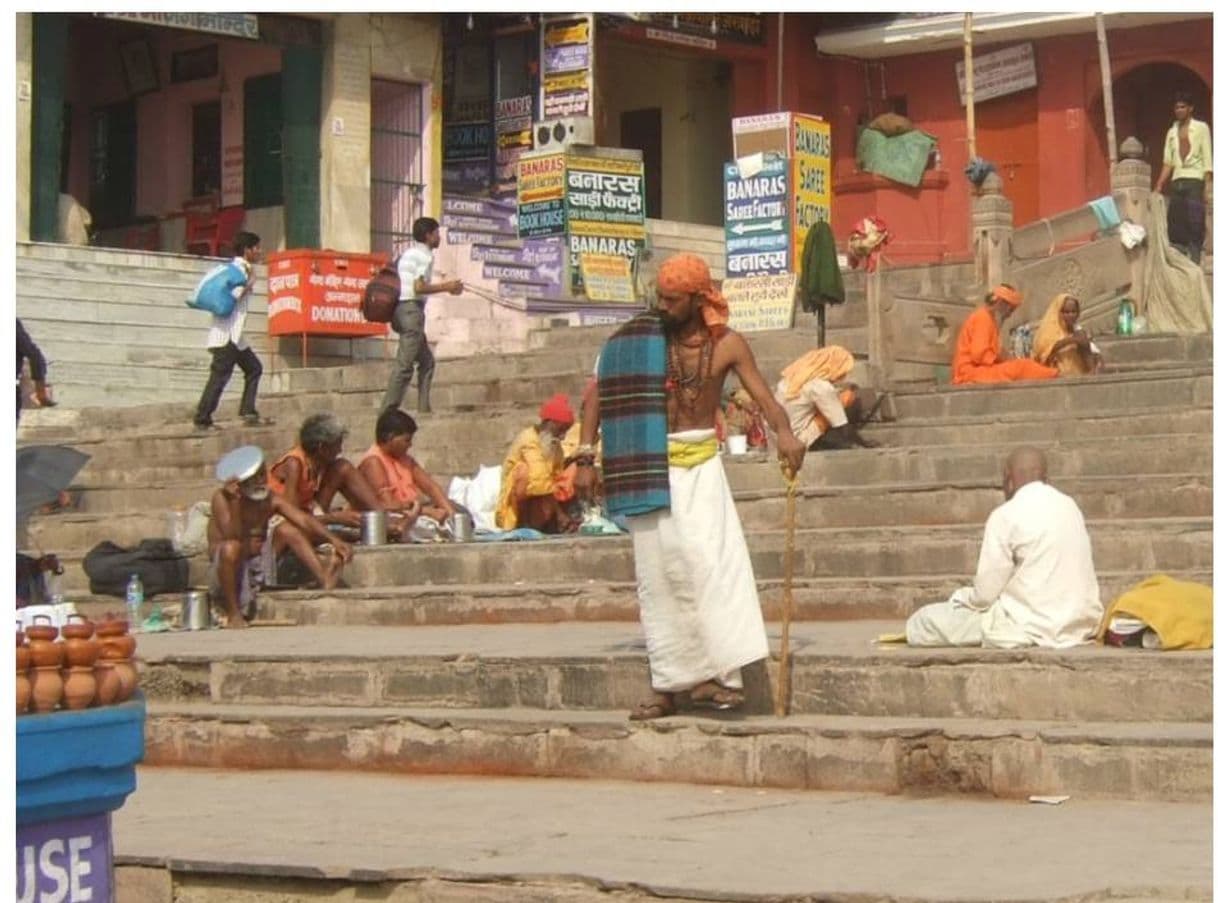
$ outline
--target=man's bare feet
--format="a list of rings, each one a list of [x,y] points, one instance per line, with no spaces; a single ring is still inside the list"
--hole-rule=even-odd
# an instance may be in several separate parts
[[[324,578],[322,582],[322,588],[327,589],[334,589],[338,585],[343,567],[343,561],[337,553],[332,551],[328,557],[324,567]]]
[[[226,623],[222,626],[226,629],[241,629],[248,628],[250,625],[240,613],[230,613],[227,618]]]
[[[628,717],[632,721],[638,721],[653,720],[675,714],[676,709],[673,694],[656,691],[653,691],[651,699],[640,703],[632,710]]]

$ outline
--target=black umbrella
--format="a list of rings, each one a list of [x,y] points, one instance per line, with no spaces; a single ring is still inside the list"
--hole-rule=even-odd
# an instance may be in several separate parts
[[[24,523],[32,513],[41,507],[55,502],[62,491],[68,487],[90,457],[74,448],[59,446],[25,446],[16,451],[16,483],[15,506],[18,525]]]

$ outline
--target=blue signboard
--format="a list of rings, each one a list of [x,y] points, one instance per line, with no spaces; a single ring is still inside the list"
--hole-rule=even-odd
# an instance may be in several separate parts
[[[744,176],[736,162],[724,164],[724,218],[726,249],[726,278],[738,278],[752,275],[790,272],[794,267],[790,237],[790,188],[787,159],[779,155],[766,153],[761,168]]]

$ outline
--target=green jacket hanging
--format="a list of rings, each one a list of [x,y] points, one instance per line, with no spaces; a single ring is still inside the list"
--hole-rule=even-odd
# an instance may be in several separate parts
[[[801,271],[797,292],[803,310],[808,311],[819,305],[842,303],[845,299],[845,292],[832,232],[828,224],[822,220],[815,223],[807,234],[802,252]]]

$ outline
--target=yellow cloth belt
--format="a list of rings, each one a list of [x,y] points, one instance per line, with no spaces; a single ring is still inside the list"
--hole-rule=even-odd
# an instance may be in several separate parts
[[[688,469],[698,466],[714,457],[718,452],[718,441],[715,436],[711,436],[704,440],[693,442],[668,440],[668,458],[670,466]]]

